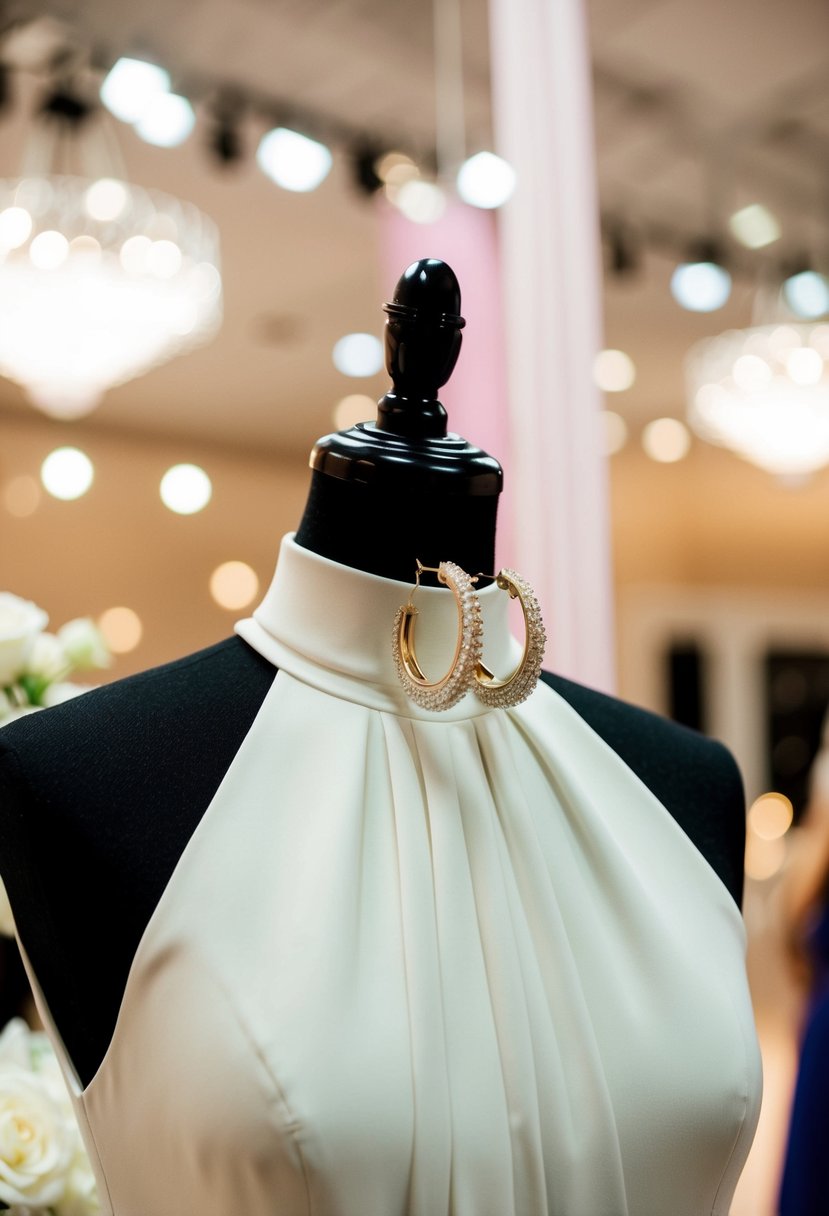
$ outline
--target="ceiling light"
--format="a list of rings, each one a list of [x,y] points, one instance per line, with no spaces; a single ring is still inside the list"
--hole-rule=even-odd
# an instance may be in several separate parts
[[[805,319],[814,319],[829,312],[829,281],[827,277],[810,270],[806,270],[791,276],[785,280],[782,290],[785,302],[796,315]]]
[[[101,85],[100,96],[105,106],[116,118],[128,123],[134,123],[141,119],[156,98],[169,92],[170,84],[169,74],[159,66],[131,58],[121,58],[114,65]]]
[[[635,366],[631,358],[624,351],[612,349],[606,349],[598,353],[594,361],[593,372],[595,382],[600,389],[605,392],[620,392],[625,391],[633,385],[635,378]]]
[[[215,263],[218,258],[218,238],[212,223],[195,209],[168,197],[129,186],[128,203],[113,219],[93,218],[88,209],[106,201],[109,215],[124,184],[109,180],[106,191],[92,192],[103,183],[75,177],[53,177],[47,180],[0,181],[0,204],[11,202],[0,214],[0,358],[1,374],[21,385],[35,404],[54,417],[78,417],[94,408],[106,390],[212,337],[221,322],[221,282]],[[153,241],[145,234],[167,218],[173,223],[178,239]],[[38,204],[37,218],[18,204],[21,197]],[[8,238],[18,242],[27,226],[32,235],[11,250]]]
[[[326,146],[295,131],[279,127],[265,134],[259,144],[256,155],[257,162],[264,173],[279,186],[290,191],[305,192],[314,190],[327,176],[332,164],[332,154]]]
[[[663,463],[673,463],[685,458],[690,448],[690,435],[686,426],[677,419],[667,417],[654,420],[645,427],[642,436],[642,444],[645,451],[653,460]]]
[[[732,214],[728,221],[731,232],[738,241],[749,249],[757,249],[767,246],[780,238],[781,230],[778,220],[766,207],[759,203],[754,203],[739,210]]]
[[[353,333],[343,337],[334,346],[332,355],[335,366],[342,373],[351,377],[366,377],[374,375],[382,369],[384,361],[383,345],[376,336],[366,333]]]
[[[164,505],[177,514],[190,515],[202,510],[210,501],[212,494],[212,484],[206,472],[198,466],[191,464],[180,464],[170,468],[164,475],[160,484],[160,495]]]
[[[221,166],[226,167],[240,161],[244,155],[245,149],[241,133],[241,122],[244,115],[245,106],[243,98],[235,90],[229,89],[222,92],[212,106],[211,113],[212,122],[208,137],[208,145]]]
[[[447,201],[444,191],[435,183],[411,178],[389,195],[394,203],[405,217],[416,223],[428,224],[436,222],[444,213]]]
[[[190,134],[195,124],[195,115],[191,103],[184,97],[170,93],[162,93],[153,98],[138,121],[134,125],[135,132],[146,142],[159,147],[175,147],[184,142]]]
[[[696,344],[687,357],[686,368],[689,420],[701,437],[726,447],[765,470],[784,476],[804,476],[829,463],[829,374],[822,350],[822,326],[766,326],[726,333]]]
[[[499,207],[507,201],[514,191],[516,180],[515,171],[509,163],[489,151],[482,151],[467,159],[457,173],[457,188],[462,201],[485,210]]]
[[[351,164],[354,182],[358,189],[363,193],[371,196],[384,186],[384,180],[377,171],[377,166],[379,159],[377,149],[369,145],[361,144],[353,149],[351,159]]]
[[[729,273],[715,261],[698,261],[682,264],[676,268],[671,279],[671,291],[676,301],[687,310],[698,312],[709,312],[717,310],[727,302],[731,289],[731,279]]]
[[[377,174],[386,185],[399,186],[419,176],[419,170],[415,162],[408,155],[395,151],[391,151],[378,158],[375,164],[375,170]]]
[[[91,485],[94,477],[94,469],[91,461],[85,453],[74,447],[61,447],[50,453],[43,462],[41,468],[41,480],[45,488],[52,496],[65,501],[77,499],[87,492]]]

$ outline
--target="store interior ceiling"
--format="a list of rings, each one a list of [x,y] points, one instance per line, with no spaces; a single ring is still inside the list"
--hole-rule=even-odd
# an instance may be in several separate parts
[[[165,150],[143,143],[128,126],[114,124],[129,179],[193,202],[216,221],[221,231],[226,320],[213,343],[110,391],[92,418],[98,427],[294,457],[304,455],[318,435],[333,429],[333,406],[347,392],[383,393],[384,373],[362,382],[345,379],[331,364],[332,344],[347,331],[382,332],[381,306],[394,284],[382,281],[376,248],[377,200],[355,190],[348,147],[336,146],[332,175],[312,194],[291,194],[265,179],[253,157],[265,124],[252,112],[239,119],[243,154],[237,163],[222,166],[208,148],[211,98],[224,87],[282,102],[297,114],[330,119],[381,144],[428,156],[435,143],[433,6],[430,0],[158,0],[55,0],[48,4],[16,0],[1,6],[2,26],[18,34],[0,45],[0,56],[13,66],[12,101],[0,114],[0,176],[17,176],[35,102],[49,82],[43,64],[66,39],[103,66],[124,55],[153,57],[170,71],[174,87],[197,100],[197,128],[183,146]],[[756,284],[805,254],[825,270],[829,249],[829,6],[819,0],[588,0],[600,202],[605,224],[623,223],[638,254],[638,269],[620,276],[607,271],[604,306],[605,344],[628,351],[637,365],[637,382],[614,405],[635,429],[654,417],[684,414],[682,357],[696,339],[752,322]],[[692,240],[726,232],[729,213],[752,202],[763,202],[782,222],[782,239],[752,255],[731,246],[740,263],[729,305],[714,314],[686,313],[669,296],[668,279]],[[462,0],[467,150],[493,146],[486,0]],[[17,386],[0,380],[0,418],[34,413]],[[424,228],[423,255],[430,256],[428,229]]]

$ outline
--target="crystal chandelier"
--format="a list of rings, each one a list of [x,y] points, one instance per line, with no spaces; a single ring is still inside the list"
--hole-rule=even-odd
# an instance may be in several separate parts
[[[111,156],[104,172],[82,176],[53,174],[54,146],[44,138],[43,121],[33,135],[22,177],[0,181],[0,374],[21,385],[32,402],[51,417],[76,418],[94,409],[107,389],[139,375],[214,336],[222,320],[222,296],[217,231],[213,223],[189,203],[126,183]],[[58,123],[64,142],[69,124]]]
[[[804,477],[829,463],[829,325],[785,324],[730,331],[695,344],[685,359],[689,422],[704,439],[725,446],[763,469],[781,476]]]

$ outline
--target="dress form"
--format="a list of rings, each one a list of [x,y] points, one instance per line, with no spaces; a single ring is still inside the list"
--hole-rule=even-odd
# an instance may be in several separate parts
[[[236,636],[209,649],[12,724],[0,733],[0,867],[10,894],[21,937],[81,1081],[91,1080],[105,1054],[138,942],[179,860],[273,682],[274,668]],[[394,388],[380,403],[378,423],[324,439],[315,450],[309,499],[296,542],[332,560],[390,578],[410,580],[415,555],[431,566],[449,557],[472,571],[493,569],[495,514],[502,474],[492,458],[446,432],[446,419],[436,393],[453,368],[460,344],[460,298],[454,278],[440,262],[417,263],[401,280],[386,333]],[[550,675],[547,680],[608,743],[663,803],[739,900],[742,878],[743,805],[739,773],[724,748],[647,713]]]
[[[447,433],[447,414],[436,394],[450,377],[460,351],[464,320],[460,315],[460,287],[450,267],[434,259],[423,259],[408,268],[398,283],[393,302],[384,306],[388,316],[385,333],[386,365],[394,386],[379,402],[377,420],[319,439],[311,455],[312,479],[307,505],[295,537],[299,544],[329,559],[402,582],[414,578],[415,557],[430,567],[450,558],[469,571],[492,571],[494,563],[496,512],[504,475],[497,461],[456,434]]]

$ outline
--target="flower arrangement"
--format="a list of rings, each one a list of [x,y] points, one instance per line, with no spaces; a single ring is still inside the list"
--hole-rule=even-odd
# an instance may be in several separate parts
[[[47,633],[48,615],[35,604],[10,593],[0,593],[0,726],[24,714],[55,705],[86,690],[82,686],[67,682],[66,678],[76,670],[107,667],[110,661],[110,653],[100,632],[91,620],[83,618],[70,621],[55,634]]]
[[[30,1030],[22,1018],[14,1018],[0,1033],[0,1209],[12,1216],[91,1216],[100,1211],[94,1179],[58,1062],[44,1033]],[[66,680],[76,670],[107,667],[111,657],[100,632],[90,619],[68,621],[56,634],[47,633],[48,615],[33,603],[9,593],[0,593],[0,727],[23,715],[56,705],[85,691],[85,687]],[[0,933],[14,936],[14,923],[6,891],[0,881]]]
[[[0,1034],[0,1208],[14,1216],[92,1216],[99,1211],[94,1177],[84,1149],[67,1090],[53,1051],[44,1034],[30,1030],[22,1019],[16,1018],[9,1022]]]

